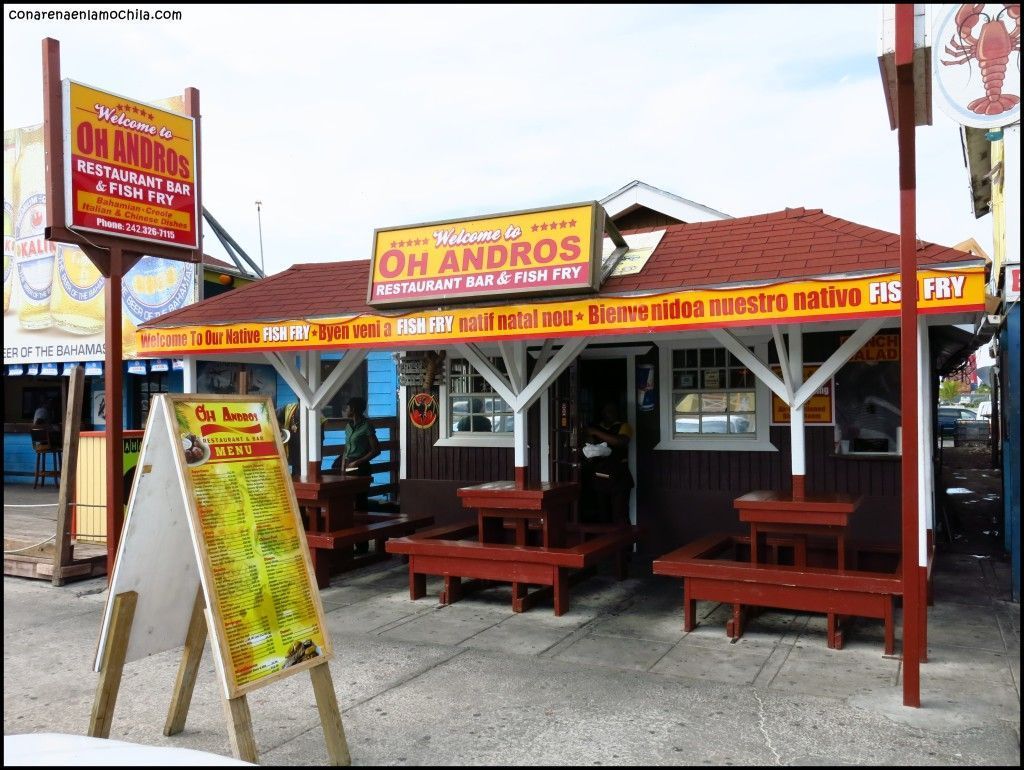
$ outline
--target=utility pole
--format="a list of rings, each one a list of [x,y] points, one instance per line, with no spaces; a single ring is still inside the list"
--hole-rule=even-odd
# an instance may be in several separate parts
[[[261,272],[264,278],[266,274],[265,272],[262,236],[261,211],[262,201],[256,199],[255,203],[257,211],[259,234],[260,258],[260,264]]]

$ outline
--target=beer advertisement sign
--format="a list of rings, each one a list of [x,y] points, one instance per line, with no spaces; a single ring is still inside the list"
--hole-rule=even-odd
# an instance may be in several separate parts
[[[4,364],[96,361],[105,359],[105,300],[107,281],[79,246],[45,239],[46,213],[43,126],[35,126],[4,130],[5,161],[4,196],[5,221],[4,288]],[[126,358],[136,357],[135,332],[142,323],[197,301],[199,269],[194,263],[145,255],[127,273],[122,280],[122,355]],[[179,96],[164,101],[173,109],[182,106]]]
[[[368,297],[371,306],[391,306],[478,300],[491,297],[519,294],[535,295],[597,290],[604,229],[604,211],[596,202],[576,205],[375,230]]]
[[[192,118],[66,80],[63,84],[66,225],[70,228],[191,249],[198,248],[198,216],[196,184],[195,126]]]

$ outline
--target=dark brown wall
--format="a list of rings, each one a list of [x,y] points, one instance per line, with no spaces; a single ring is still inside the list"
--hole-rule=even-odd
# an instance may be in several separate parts
[[[755,489],[791,489],[790,435],[788,426],[771,427],[770,436],[777,452],[657,451],[652,448],[658,443],[658,409],[638,415],[636,429],[638,523],[644,527],[643,550],[654,555],[664,553],[712,531],[743,531],[733,506],[733,499]],[[431,430],[408,429],[408,478],[401,484],[401,504],[403,512],[432,514],[439,523],[465,518],[456,490],[464,485],[514,477],[513,449],[471,449],[432,447],[439,434],[436,424]],[[835,491],[866,496],[863,505],[851,522],[852,538],[898,543],[899,526],[900,459],[835,457],[832,426],[806,428],[806,471],[808,492]],[[805,361],[823,361],[838,344],[838,335],[806,335]],[[539,412],[535,406],[529,414],[531,478],[538,478],[539,454]],[[659,364],[656,347],[636,362]]]
[[[713,531],[743,532],[747,527],[739,522],[733,503],[735,498],[756,489],[791,489],[790,437],[788,427],[771,427],[771,440],[779,452],[719,452],[642,450],[638,443],[637,505],[639,522],[645,529],[644,543],[649,553],[665,552]],[[900,462],[897,458],[853,458],[833,456],[833,427],[810,427],[806,431],[807,483],[808,492],[834,491],[864,495],[864,504],[851,522],[852,538],[893,543],[898,542]]]
[[[461,486],[489,481],[514,478],[514,450],[510,448],[483,448],[433,447],[439,436],[439,420],[430,429],[420,429],[409,424],[406,436],[407,458],[407,478],[400,484],[400,502],[403,513],[433,515],[437,524],[448,523],[466,517],[457,494],[457,489]]]

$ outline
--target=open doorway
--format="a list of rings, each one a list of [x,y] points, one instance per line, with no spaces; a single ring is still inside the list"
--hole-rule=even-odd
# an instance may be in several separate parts
[[[629,356],[604,354],[600,351],[587,351],[592,354],[579,358],[571,364],[553,384],[550,401],[550,477],[552,481],[561,482],[570,481],[580,483],[585,487],[583,476],[585,461],[582,450],[587,440],[586,426],[600,422],[602,408],[609,402],[614,404],[619,417],[634,427],[634,403],[630,396],[629,366],[633,358]],[[580,506],[587,504],[586,490],[581,490],[581,500],[573,515],[573,521],[585,520],[587,515],[581,516]],[[629,452],[631,470],[635,479],[635,447],[631,446]],[[630,519],[635,522],[635,495],[630,495]]]
[[[621,419],[629,420],[627,392],[626,358],[586,358],[579,361],[579,418],[583,426],[599,422],[602,407],[609,402],[614,403]]]

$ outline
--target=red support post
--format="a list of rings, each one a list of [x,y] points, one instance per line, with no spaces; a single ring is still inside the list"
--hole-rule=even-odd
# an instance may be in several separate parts
[[[112,578],[114,565],[124,519],[123,448],[123,430],[122,311],[122,279],[125,272],[125,257],[120,246],[114,245],[110,250],[105,302],[106,307],[105,354],[105,427],[107,567],[108,583]]]
[[[917,348],[916,167],[914,72],[914,4],[895,4],[895,61],[897,73],[897,97],[900,204],[900,268],[902,292],[901,311],[901,405],[902,427],[901,466],[902,503],[901,507],[903,610],[903,701],[905,706],[920,707],[921,615],[921,584],[919,578],[918,439],[917,388],[918,353]]]

